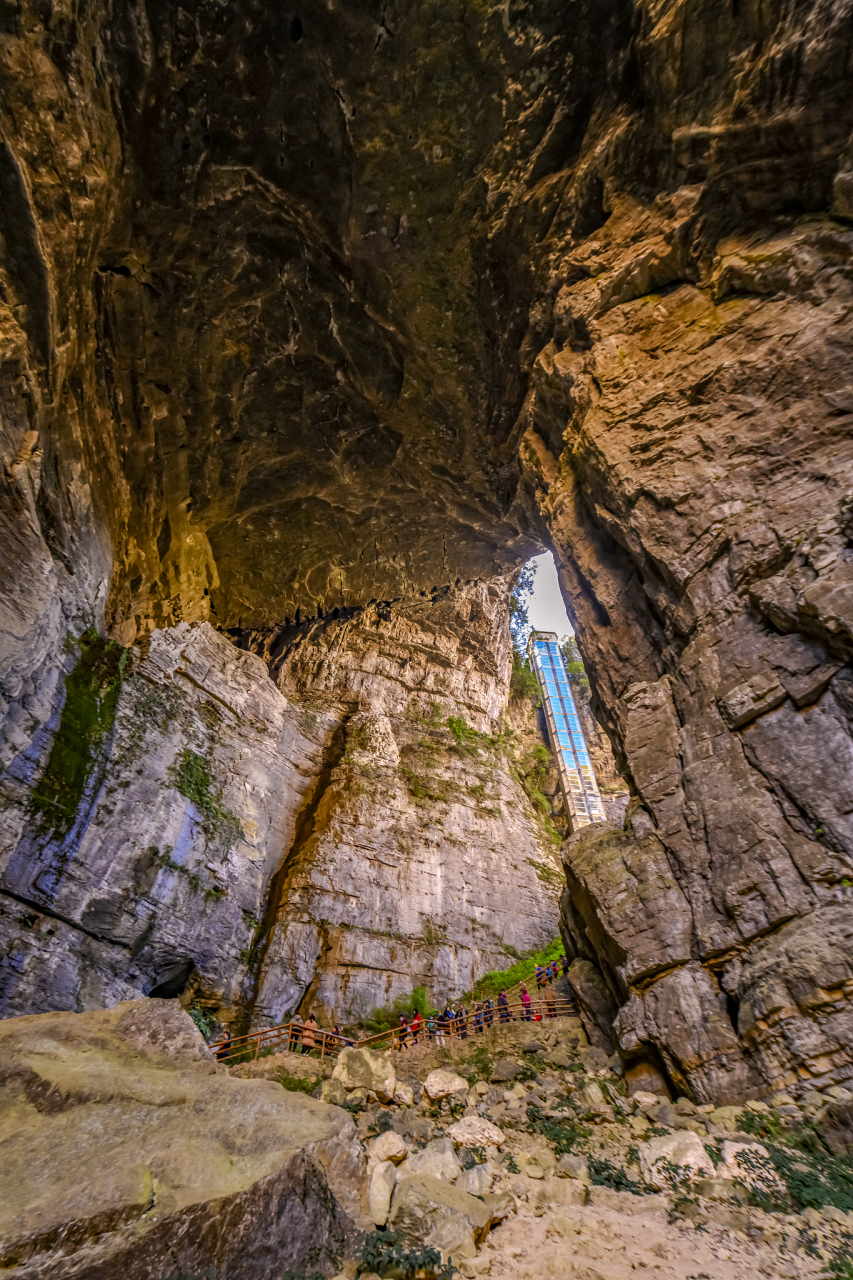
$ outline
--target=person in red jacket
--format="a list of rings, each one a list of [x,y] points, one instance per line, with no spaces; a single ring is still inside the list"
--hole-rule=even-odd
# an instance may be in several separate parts
[[[418,1010],[414,1010],[412,1016],[409,1027],[412,1037],[412,1041],[413,1045],[418,1043],[418,1037],[422,1027],[422,1021],[421,1016]]]

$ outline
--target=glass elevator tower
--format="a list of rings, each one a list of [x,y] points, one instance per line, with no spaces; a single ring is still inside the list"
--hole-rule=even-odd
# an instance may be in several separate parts
[[[605,814],[556,634],[533,631],[528,642],[528,653],[540,686],[550,740],[557,760],[559,775],[571,831],[605,819]]]

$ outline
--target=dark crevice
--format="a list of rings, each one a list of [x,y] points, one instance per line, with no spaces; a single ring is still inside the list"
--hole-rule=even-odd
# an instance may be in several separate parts
[[[247,1031],[251,1024],[258,998],[265,961],[275,929],[279,907],[290,870],[297,856],[314,832],[316,815],[320,804],[330,784],[334,769],[341,763],[345,749],[346,721],[335,729],[312,793],[297,821],[293,841],[271,880],[260,930],[248,966],[251,991],[241,1022],[241,1030]]]
[[[46,917],[54,919],[63,924],[96,941],[110,945],[129,953],[130,949],[127,945],[112,938],[107,935],[101,934],[86,928],[78,921],[51,909],[41,902],[37,902],[4,888],[1,895],[28,908],[38,917]]]

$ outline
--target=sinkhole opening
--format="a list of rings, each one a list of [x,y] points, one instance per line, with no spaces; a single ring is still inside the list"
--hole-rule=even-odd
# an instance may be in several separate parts
[[[629,793],[617,771],[610,745],[593,712],[589,683],[559,581],[556,565],[551,551],[530,559],[517,576],[510,602],[510,626],[513,648],[512,697],[530,697],[539,711],[541,729],[550,746],[557,771],[568,831],[624,816]]]

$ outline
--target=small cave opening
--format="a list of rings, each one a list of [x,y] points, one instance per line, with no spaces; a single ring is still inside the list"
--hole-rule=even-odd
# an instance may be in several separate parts
[[[738,1025],[740,1002],[737,997],[725,991],[726,1011],[736,1035],[738,1030]]]
[[[303,25],[298,15],[295,15],[291,22],[289,30],[290,39],[296,44],[303,39],[304,33]]]
[[[176,998],[183,994],[195,970],[195,962],[190,959],[179,963],[161,972],[159,979],[147,994],[149,998],[172,999]]]

